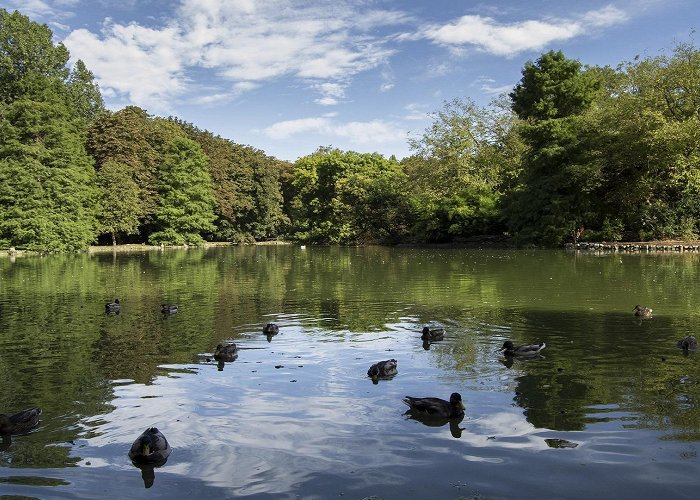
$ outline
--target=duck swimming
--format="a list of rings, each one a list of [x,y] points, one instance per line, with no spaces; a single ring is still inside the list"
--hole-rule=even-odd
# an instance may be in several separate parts
[[[134,442],[128,454],[129,458],[136,463],[164,464],[171,452],[171,448],[165,436],[155,427],[147,428]]]
[[[441,328],[431,329],[427,326],[423,328],[421,338],[422,340],[435,341],[443,340],[445,333],[445,328]]]
[[[681,340],[677,342],[678,347],[679,347],[685,351],[690,350],[696,350],[698,346],[697,339],[693,336],[687,336]]]
[[[367,375],[372,378],[372,380],[375,384],[378,383],[379,378],[391,378],[397,374],[397,359],[391,359],[389,360],[381,361],[372,365],[368,370]]]
[[[214,359],[218,361],[233,361],[237,356],[237,347],[235,343],[230,343],[226,344],[217,344],[214,354]]]
[[[169,315],[176,314],[178,310],[178,306],[173,304],[162,304],[161,309],[161,313]]]
[[[271,342],[273,336],[277,335],[279,332],[279,326],[273,323],[269,323],[264,326],[262,331],[266,335],[268,343],[269,342]]]
[[[110,302],[105,304],[105,311],[107,314],[112,313],[119,313],[121,306],[120,301],[117,297],[116,299],[115,297],[114,302]]]
[[[652,309],[648,307],[643,307],[639,305],[636,305],[633,310],[635,316],[643,318],[651,318],[652,316]]]
[[[539,344],[523,345],[515,347],[511,341],[505,341],[501,349],[500,349],[505,356],[530,356],[539,354],[540,351],[546,347],[544,341]]]
[[[43,411],[37,407],[35,408],[29,408],[12,415],[0,413],[0,435],[22,434],[28,432],[34,428],[39,424],[39,417]]]
[[[451,394],[449,401],[433,397],[429,397],[419,398],[406,396],[402,401],[409,406],[411,411],[418,415],[445,418],[455,418],[464,416],[465,407],[460,394],[455,392]]]

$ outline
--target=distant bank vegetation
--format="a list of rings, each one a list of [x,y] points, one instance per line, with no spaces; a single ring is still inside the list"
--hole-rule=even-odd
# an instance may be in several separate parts
[[[393,157],[322,147],[293,163],[279,160],[259,150],[209,133],[179,119],[154,117],[136,106],[108,112],[92,74],[80,60],[68,68],[69,53],[61,43],[53,43],[51,30],[19,13],[0,9],[0,247],[46,252],[83,250],[93,243],[195,245],[208,241],[250,242],[282,238],[318,244],[419,243],[460,241],[479,235],[502,235],[517,243],[554,246],[585,241],[643,241],[653,239],[697,240],[700,234],[700,51],[691,43],[680,42],[667,54],[637,58],[616,68],[587,66],[551,50],[523,67],[522,78],[511,93],[482,108],[466,97],[450,101],[432,115],[432,125],[409,142],[413,155],[399,161]]]

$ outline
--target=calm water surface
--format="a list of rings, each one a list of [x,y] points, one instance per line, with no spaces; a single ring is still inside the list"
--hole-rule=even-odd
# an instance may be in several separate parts
[[[307,248],[280,246],[32,258],[0,259],[0,412],[10,412],[37,405],[44,408],[40,427],[28,435],[15,436],[0,447],[0,494],[44,498],[368,498],[695,498],[700,470],[697,453],[700,436],[700,352],[684,356],[676,341],[696,331],[700,316],[700,255],[596,255],[541,251],[484,251],[457,249]],[[451,392],[461,392],[468,410],[462,422],[424,422],[410,419],[401,400],[404,395],[448,397]],[[143,473],[126,456],[132,441],[149,426],[158,426],[174,449],[166,465]],[[497,350],[508,339],[518,343],[547,342],[542,358],[506,361]],[[399,375],[374,385],[365,374],[370,363],[396,357]],[[215,345],[234,340],[241,349],[237,360],[219,367],[211,358]],[[446,339],[423,348],[419,331],[424,325],[444,326]],[[640,322],[631,312],[637,302],[654,307],[654,318]],[[122,301],[121,315],[105,316],[103,304],[118,296]],[[268,340],[260,331],[266,322],[279,323],[280,334]],[[179,304],[176,316],[161,315],[161,303]]]

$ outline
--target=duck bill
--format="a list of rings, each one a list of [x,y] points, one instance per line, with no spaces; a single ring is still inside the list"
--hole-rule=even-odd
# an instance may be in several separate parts
[[[145,456],[147,456],[151,454],[150,446],[148,444],[144,444],[142,448],[142,454]]]
[[[465,410],[465,406],[463,402],[464,401],[459,401],[459,405],[460,409]]]

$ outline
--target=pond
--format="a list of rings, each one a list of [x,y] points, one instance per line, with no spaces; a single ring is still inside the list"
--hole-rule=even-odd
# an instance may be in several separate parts
[[[700,352],[684,353],[675,343],[696,331],[700,316],[700,254],[591,254],[559,251],[306,247],[279,245],[0,259],[0,413],[38,406],[43,410],[39,427],[27,434],[13,436],[0,447],[0,494],[44,498],[382,498],[587,498],[602,494],[610,498],[695,498],[700,470],[697,453],[700,440]],[[407,416],[403,396],[448,398],[453,391],[461,394],[467,410],[463,420],[428,421]],[[165,464],[152,470],[135,468],[126,454],[135,438],[152,425],[163,431],[173,450]],[[518,344],[546,342],[540,357],[506,359],[498,350],[506,339]],[[374,384],[366,373],[371,363],[392,358],[398,361],[398,375]],[[217,363],[212,357],[216,344],[233,341],[240,349],[233,362]],[[444,340],[424,345],[420,331],[425,326],[446,328]],[[653,318],[641,320],[632,314],[635,303],[654,307]],[[120,314],[106,314],[104,303],[121,298]],[[279,334],[267,338],[261,329],[269,321],[279,325]],[[177,314],[162,314],[163,303],[178,304]]]

